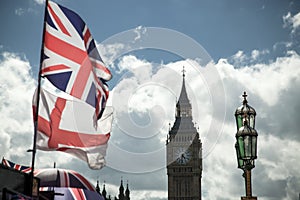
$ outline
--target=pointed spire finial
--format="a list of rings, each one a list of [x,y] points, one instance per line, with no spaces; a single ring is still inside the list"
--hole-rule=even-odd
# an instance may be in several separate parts
[[[107,192],[106,194],[105,184],[105,180],[103,186],[102,194],[104,197],[104,199],[108,199],[106,197]]]
[[[123,188],[123,177],[121,177],[120,189],[121,188]]]
[[[96,188],[96,192],[100,194],[100,192],[99,181],[97,180]]]
[[[128,183],[128,179],[127,181],[125,195],[127,200],[130,200],[130,193]]]
[[[182,69],[183,77],[185,77],[185,73],[186,71],[184,65],[183,67],[183,71]]]

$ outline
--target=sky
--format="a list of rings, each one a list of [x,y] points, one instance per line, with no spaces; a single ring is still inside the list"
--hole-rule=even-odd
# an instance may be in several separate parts
[[[107,1],[93,0],[81,1],[57,0],[56,2],[78,13],[85,21],[98,44],[98,48],[104,61],[113,74],[113,78],[108,84],[111,92],[108,104],[115,108],[113,125],[106,156],[107,166],[100,170],[90,170],[86,163],[62,152],[48,152],[38,151],[36,158],[36,168],[52,167],[55,161],[57,167],[76,170],[84,175],[93,183],[99,180],[101,190],[105,181],[107,193],[113,196],[117,194],[121,178],[131,188],[131,200],[144,200],[167,199],[167,180],[165,158],[165,142],[169,128],[175,121],[175,105],[181,89],[183,65],[185,67],[187,92],[193,108],[193,120],[199,131],[203,147],[202,196],[204,200],[238,199],[245,194],[244,183],[241,170],[237,168],[237,164],[234,146],[236,129],[234,114],[236,108],[241,105],[243,91],[247,91],[249,104],[257,110],[256,129],[258,133],[258,156],[255,167],[252,171],[253,194],[263,200],[288,200],[297,199],[300,192],[300,136],[298,131],[300,103],[300,1],[267,0],[239,1],[235,0],[187,1],[170,0],[160,1]],[[0,5],[0,92],[0,155],[22,165],[31,165],[31,155],[25,151],[32,148],[33,130],[31,103],[34,90],[37,85],[37,74],[39,66],[44,9],[45,2],[41,0],[1,0]]]

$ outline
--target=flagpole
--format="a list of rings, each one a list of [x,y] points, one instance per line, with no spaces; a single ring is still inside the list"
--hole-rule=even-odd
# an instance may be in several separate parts
[[[41,81],[41,74],[43,58],[44,46],[45,33],[46,19],[47,8],[48,4],[48,0],[46,0],[45,4],[44,13],[43,29],[42,38],[42,42],[40,56],[40,64],[38,74],[38,80],[36,106],[36,110],[34,118],[34,128],[33,145],[33,149],[29,151],[33,152],[32,153],[31,171],[30,176],[30,194],[32,197],[32,191],[34,172],[35,161],[36,149],[36,141],[38,126],[39,105],[40,99]]]

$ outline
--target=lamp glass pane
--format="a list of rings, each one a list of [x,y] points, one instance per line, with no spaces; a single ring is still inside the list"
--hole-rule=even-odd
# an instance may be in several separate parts
[[[239,150],[239,147],[237,143],[235,143],[235,147],[238,160],[239,159],[241,158]]]
[[[240,156],[242,158],[246,157],[245,156],[245,152],[244,145],[243,137],[240,136],[238,139],[238,144]]]
[[[244,161],[242,159],[238,159],[238,166],[239,168],[243,168],[244,166]]]
[[[252,150],[251,145],[252,147],[251,143],[252,145],[251,137],[249,136],[245,136],[244,138],[245,152],[246,159],[251,157]]]
[[[256,136],[252,136],[252,155],[255,159],[257,156],[257,137]]]
[[[241,115],[237,115],[237,127],[239,131],[239,127],[240,129],[243,125],[243,120]]]
[[[238,168],[243,168],[244,164],[244,162],[241,158],[239,150],[239,147],[237,143],[236,142],[235,146],[237,157]]]
[[[251,124],[249,124],[251,128],[254,128],[254,122],[255,118],[254,120],[254,115],[250,115],[250,120],[249,118],[250,123]]]

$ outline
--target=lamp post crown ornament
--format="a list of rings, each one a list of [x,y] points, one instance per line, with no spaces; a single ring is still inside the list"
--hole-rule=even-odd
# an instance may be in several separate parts
[[[248,105],[248,103],[247,96],[248,96],[246,92],[244,91],[243,95],[241,96],[244,98],[242,104],[244,104],[236,109],[236,114],[243,113],[250,113],[255,115],[256,113],[255,109]]]
[[[247,94],[245,90],[242,95],[243,99],[243,103],[242,101],[243,105],[244,105],[248,103],[247,98],[248,95]]]
[[[248,126],[252,127],[250,128],[255,128],[255,119],[256,113],[255,109],[248,105],[247,96],[248,96],[246,92],[244,92],[242,96],[243,97],[243,101],[241,106],[237,108],[235,112],[235,116],[237,121],[237,130],[238,130],[244,125],[244,121],[247,120]]]
[[[241,96],[244,97],[243,104],[244,105],[248,103],[247,98],[246,100],[247,96],[246,91],[243,92],[245,93]]]

